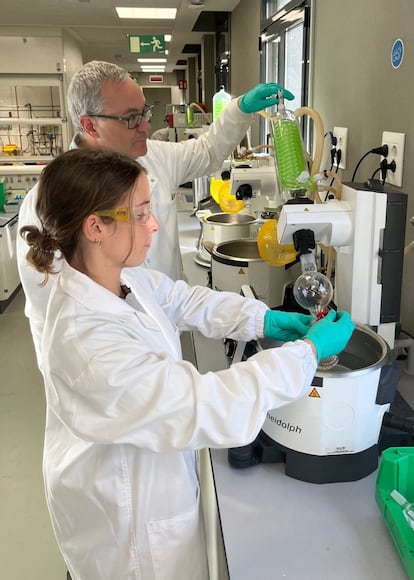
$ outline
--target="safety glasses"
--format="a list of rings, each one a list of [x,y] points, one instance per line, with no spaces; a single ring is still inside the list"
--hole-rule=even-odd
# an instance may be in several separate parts
[[[153,105],[145,105],[143,111],[140,113],[133,113],[127,116],[119,116],[103,114],[90,114],[87,116],[108,119],[116,120],[127,123],[128,129],[136,129],[141,123],[144,118],[148,122],[152,117],[152,113]]]
[[[151,203],[149,203],[142,206],[138,207],[131,210],[126,207],[122,207],[104,210],[93,211],[93,214],[100,217],[109,217],[117,221],[121,221],[126,222],[132,219],[139,225],[145,225],[148,221],[152,213]]]

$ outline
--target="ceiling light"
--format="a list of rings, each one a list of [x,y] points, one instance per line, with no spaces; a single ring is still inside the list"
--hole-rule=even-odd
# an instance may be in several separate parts
[[[205,0],[190,0],[189,5],[190,9],[191,8],[203,7],[205,3]]]
[[[165,66],[145,66],[141,65],[141,70],[144,72],[164,72],[165,70]]]
[[[175,19],[176,15],[177,9],[161,8],[147,8],[125,7],[117,7],[115,8],[119,18],[130,19]]]
[[[139,58],[138,57],[137,62],[142,63],[149,63],[147,64],[154,63],[166,63],[167,61],[167,59],[163,58]]]
[[[164,37],[164,41],[166,42],[170,42],[172,37],[170,34],[163,35]],[[130,37],[130,34],[128,33],[124,35],[128,38]]]

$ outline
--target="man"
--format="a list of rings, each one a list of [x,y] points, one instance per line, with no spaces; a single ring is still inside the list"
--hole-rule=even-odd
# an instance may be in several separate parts
[[[223,162],[242,139],[252,121],[251,114],[277,103],[276,96],[281,87],[274,83],[259,85],[238,99],[232,101],[209,130],[198,138],[179,143],[148,140],[151,110],[146,104],[142,89],[125,70],[113,64],[99,61],[93,61],[86,64],[75,74],[70,83],[67,96],[68,110],[77,132],[71,146],[117,151],[140,161],[147,171],[150,183],[153,211],[160,224],[160,230],[154,238],[144,266],[162,271],[174,279],[182,278],[182,264],[179,246],[177,217],[174,193],[180,184],[219,170]],[[25,314],[28,316],[40,368],[40,343],[49,292],[52,281],[45,286],[38,286],[43,277],[34,271],[26,262],[27,245],[19,235],[17,245],[17,255],[20,278],[26,298]],[[18,228],[28,225],[39,225],[36,213],[37,185],[26,196],[20,209]],[[293,95],[284,89],[284,98],[293,99]],[[59,272],[60,266],[57,260],[55,269]]]

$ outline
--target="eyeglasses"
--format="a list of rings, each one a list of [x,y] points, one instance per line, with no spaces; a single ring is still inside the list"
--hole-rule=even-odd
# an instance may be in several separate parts
[[[146,225],[152,213],[151,203],[150,205],[149,203],[139,207],[133,209],[132,212],[129,208],[123,207],[115,208],[111,209],[94,211],[93,214],[100,217],[110,217],[117,221],[121,221],[125,222],[130,221],[132,217],[138,225]]]
[[[101,114],[90,114],[87,116],[116,120],[121,121],[127,123],[128,129],[134,129],[138,127],[141,123],[144,118],[148,122],[152,117],[152,113],[153,105],[145,105],[141,113],[133,113],[127,116],[120,116]]]

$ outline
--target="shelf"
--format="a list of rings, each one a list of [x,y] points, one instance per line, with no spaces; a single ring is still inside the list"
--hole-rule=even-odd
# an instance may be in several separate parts
[[[63,118],[26,118],[18,117],[0,117],[0,126],[11,125],[61,125],[67,123],[67,119]]]
[[[17,155],[18,156],[11,155],[9,156],[0,156],[0,167],[3,163],[7,166],[11,164],[15,165],[24,164],[32,165],[50,161],[55,157],[50,155],[23,156]]]
[[[46,165],[47,164],[23,165],[19,165],[0,165],[0,176],[17,175],[36,175],[40,174]]]

